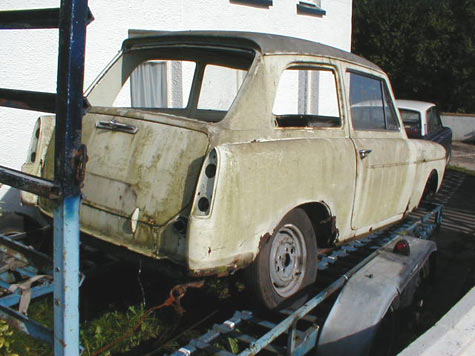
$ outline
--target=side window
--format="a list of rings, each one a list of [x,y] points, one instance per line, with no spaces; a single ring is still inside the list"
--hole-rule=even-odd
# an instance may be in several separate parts
[[[442,127],[439,114],[436,108],[434,107],[430,107],[427,112],[428,128],[428,132],[429,134],[433,133],[437,131]]]
[[[391,130],[398,130],[399,127],[398,124],[397,116],[387,87],[384,83],[382,83],[384,98],[384,110],[386,122],[386,129]]]
[[[396,113],[388,89],[383,80],[350,72],[350,104],[352,121],[354,129],[359,130],[399,130]]]
[[[335,74],[331,69],[307,67],[292,67],[285,70],[281,75],[278,86],[273,108],[273,113],[276,118],[277,127],[338,127],[342,125],[340,113]]]

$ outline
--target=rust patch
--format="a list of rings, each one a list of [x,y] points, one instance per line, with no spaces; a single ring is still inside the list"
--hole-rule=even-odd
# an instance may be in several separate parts
[[[259,250],[260,251],[263,247],[269,240],[272,236],[271,234],[267,232],[263,236],[262,235],[260,239],[258,248]]]
[[[202,288],[204,285],[204,280],[195,282],[191,282],[174,286],[171,290],[169,295],[169,299],[164,303],[168,305],[172,305],[179,314],[183,314],[185,311],[180,303],[181,300],[184,296],[188,288]]]

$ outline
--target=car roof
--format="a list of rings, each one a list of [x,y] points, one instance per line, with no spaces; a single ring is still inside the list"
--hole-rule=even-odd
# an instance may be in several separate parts
[[[436,105],[433,103],[420,101],[410,100],[401,99],[397,99],[396,102],[396,106],[401,109],[406,109],[420,111],[420,112],[424,112],[431,107]]]
[[[305,54],[331,57],[346,60],[366,66],[379,71],[383,71],[378,66],[367,60],[352,53],[341,50],[334,47],[311,41],[298,38],[272,34],[252,32],[226,31],[158,31],[130,30],[135,36],[124,41],[122,46],[125,50],[134,47],[157,45],[171,43],[195,44],[204,45],[208,44],[256,50],[265,55],[274,54]]]

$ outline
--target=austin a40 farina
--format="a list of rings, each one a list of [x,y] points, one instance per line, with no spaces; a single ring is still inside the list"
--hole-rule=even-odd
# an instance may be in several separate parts
[[[124,41],[121,51],[86,93],[91,107],[83,119],[83,143],[87,146],[89,158],[84,182],[80,229],[86,234],[156,260],[166,261],[176,270],[185,270],[190,276],[224,275],[243,269],[248,286],[259,301],[272,309],[317,279],[317,248],[340,243],[401,219],[419,204],[424,191],[437,191],[444,173],[445,152],[442,146],[432,142],[408,139],[396,108],[389,80],[383,71],[371,62],[349,53],[310,41],[267,34],[228,32],[171,32],[158,34],[150,33]],[[51,179],[53,175],[53,154],[54,116],[39,118],[24,171]],[[52,215],[52,202],[23,193],[23,201],[35,204],[47,215]]]

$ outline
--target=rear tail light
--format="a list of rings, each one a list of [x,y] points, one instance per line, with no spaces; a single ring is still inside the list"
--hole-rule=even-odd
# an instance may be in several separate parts
[[[211,207],[215,180],[217,169],[217,153],[214,148],[209,154],[205,161],[200,179],[199,178],[198,188],[195,199],[195,214],[200,216],[204,216],[209,215]]]
[[[395,253],[407,256],[410,254],[410,247],[408,241],[404,239],[400,239],[395,245],[393,251]]]

